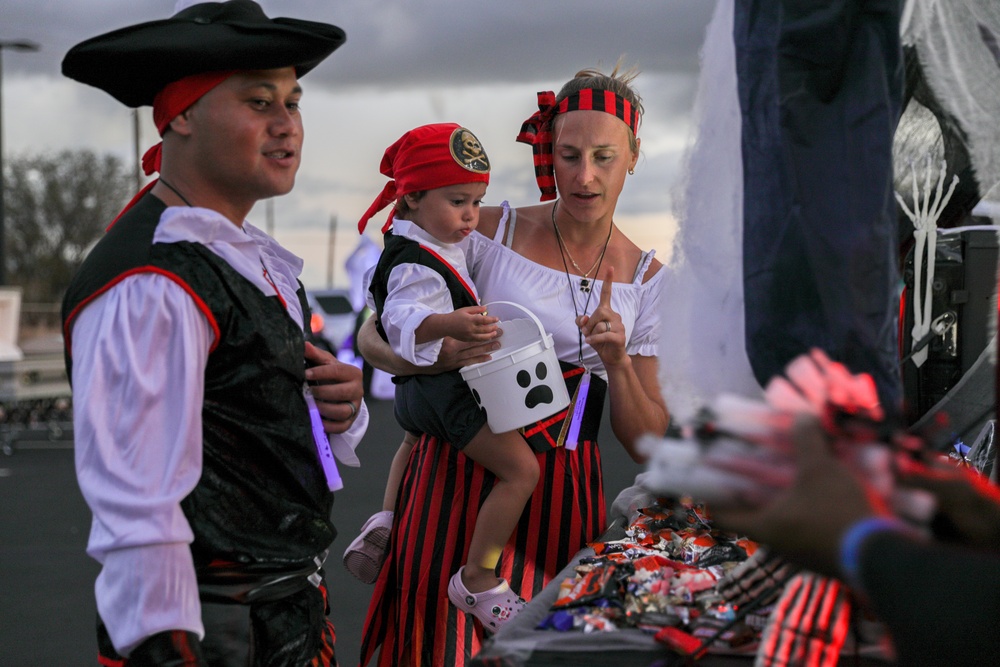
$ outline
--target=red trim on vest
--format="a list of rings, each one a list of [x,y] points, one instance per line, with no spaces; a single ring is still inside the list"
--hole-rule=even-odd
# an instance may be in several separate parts
[[[125,206],[105,228],[105,232],[109,232],[115,224],[148,193],[149,193],[159,180],[158,178],[146,184],[140,191],[135,194],[132,198]]]
[[[71,335],[72,325],[77,315],[88,305],[97,298],[105,293],[128,277],[144,273],[153,273],[166,277],[180,286],[194,301],[198,308],[206,318],[212,330],[214,339],[209,350],[210,355],[217,348],[221,335],[220,328],[211,310],[196,292],[182,279],[178,275],[155,266],[137,267],[121,274],[116,278],[92,294],[76,306],[68,315],[64,327],[64,337],[67,354],[72,359]]]
[[[278,299],[282,306],[287,312],[288,309],[288,305],[286,301],[271,278],[268,271],[266,267],[262,265],[263,277],[274,290]]]
[[[430,254],[445,265],[450,270],[476,302],[478,303],[479,299],[474,291],[457,271],[450,263],[429,247],[419,244],[419,247]]]
[[[125,667],[125,661],[109,658],[98,653],[98,663],[103,667]]]

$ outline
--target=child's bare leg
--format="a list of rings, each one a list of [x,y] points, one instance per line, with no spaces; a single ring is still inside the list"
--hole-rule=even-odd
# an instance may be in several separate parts
[[[344,554],[343,561],[347,570],[364,583],[374,583],[378,576],[389,551],[395,504],[404,471],[413,447],[417,440],[417,436],[407,432],[392,460],[385,489],[382,510],[371,516],[365,523],[360,534],[351,542]]]
[[[473,593],[484,591],[497,586],[495,569],[503,549],[515,528],[526,504],[535,489],[539,476],[539,466],[534,452],[521,436],[514,431],[495,435],[485,425],[463,450],[464,454],[484,467],[497,477],[496,483],[480,509],[470,544],[468,558],[462,578],[467,590]]]
[[[392,460],[385,488],[382,511],[394,511],[398,490],[411,452],[419,436],[406,431],[404,438]]]

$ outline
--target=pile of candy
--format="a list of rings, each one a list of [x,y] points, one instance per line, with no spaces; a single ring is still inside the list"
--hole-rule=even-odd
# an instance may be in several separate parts
[[[639,510],[630,522],[623,540],[594,543],[595,557],[583,558],[575,569],[575,575],[561,582],[558,597],[538,629],[592,632],[636,628],[654,634],[667,643],[675,643],[678,636],[687,639],[689,648],[708,639],[714,647],[751,649],[759,637],[771,608],[762,608],[735,623],[737,608],[722,597],[719,585],[730,572],[758,549],[754,542],[712,529],[704,505],[664,502]],[[663,634],[664,627],[672,629],[669,637]],[[723,628],[723,635],[714,637]]]

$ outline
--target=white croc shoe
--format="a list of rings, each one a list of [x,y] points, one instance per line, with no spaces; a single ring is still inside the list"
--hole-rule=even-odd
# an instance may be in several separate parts
[[[522,611],[526,604],[525,600],[511,590],[507,581],[503,579],[496,587],[474,594],[469,592],[462,581],[464,566],[449,580],[448,595],[452,603],[461,610],[474,615],[483,625],[486,630],[495,633]]]

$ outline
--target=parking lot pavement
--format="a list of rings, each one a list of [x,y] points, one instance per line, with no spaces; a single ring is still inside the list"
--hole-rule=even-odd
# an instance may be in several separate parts
[[[21,441],[10,456],[0,455],[0,603],[0,663],[6,667],[34,667],[38,665],[85,666],[96,665],[95,614],[92,585],[100,567],[84,553],[91,519],[76,482],[71,442],[46,439],[35,442]],[[333,620],[337,630],[337,655],[342,666],[351,667],[358,663],[362,626],[373,587],[355,579],[342,567],[341,555],[369,515],[381,508],[385,476],[402,434],[393,417],[391,401],[370,400],[371,426],[358,450],[362,468],[340,468],[345,488],[337,493],[332,514],[339,534],[332,547],[326,566]],[[609,434],[602,440],[607,501],[610,505],[619,490],[631,484],[640,467],[632,463]]]

